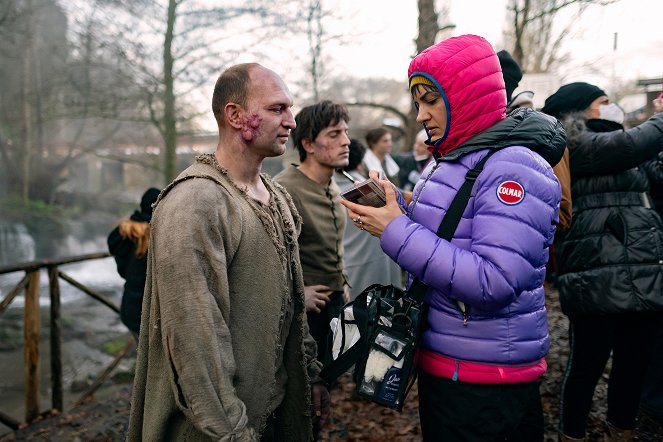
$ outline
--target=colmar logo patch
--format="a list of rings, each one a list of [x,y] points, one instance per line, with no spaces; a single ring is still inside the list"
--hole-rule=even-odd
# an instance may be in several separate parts
[[[506,205],[516,205],[522,202],[525,196],[525,190],[523,186],[518,182],[509,180],[501,183],[497,188],[497,197],[499,201]]]

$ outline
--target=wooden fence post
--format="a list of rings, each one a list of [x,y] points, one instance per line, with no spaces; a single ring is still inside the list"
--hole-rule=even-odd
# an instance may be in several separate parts
[[[61,352],[61,322],[60,293],[58,273],[58,267],[54,266],[48,268],[50,295],[50,357],[51,377],[52,399],[52,408],[63,411],[63,378]]]
[[[40,415],[39,399],[40,375],[39,343],[40,333],[40,316],[39,293],[40,271],[29,271],[29,278],[25,294],[24,327],[24,352],[25,374],[26,383],[25,388],[26,407],[25,414],[27,423],[32,421]]]
[[[41,372],[39,348],[41,330],[40,307],[40,268],[48,268],[51,303],[50,332],[52,408],[63,411],[63,385],[61,331],[61,303],[58,277],[61,277],[77,288],[119,313],[119,308],[99,293],[87,287],[57,269],[60,265],[110,257],[110,253],[104,252],[77,256],[54,260],[43,260],[0,267],[0,275],[21,271],[26,273],[21,280],[0,302],[0,315],[5,311],[18,294],[25,289],[24,319],[23,324],[24,352],[25,402],[25,422],[29,424],[41,415],[40,408],[40,384]],[[0,423],[16,430],[21,424],[15,419],[0,411]],[[119,362],[120,357],[108,368],[100,380],[95,381],[100,385],[112,370]],[[123,356],[130,350],[128,345],[122,353]]]

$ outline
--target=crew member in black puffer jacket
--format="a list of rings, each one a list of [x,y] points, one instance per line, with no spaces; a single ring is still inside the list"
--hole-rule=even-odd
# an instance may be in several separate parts
[[[146,279],[147,259],[147,254],[150,232],[149,225],[152,215],[152,205],[157,199],[160,192],[158,188],[149,188],[142,196],[139,210],[134,211],[130,218],[120,221],[119,225],[112,230],[108,237],[107,241],[110,253],[115,257],[118,273],[126,280],[122,298],[120,312],[120,318],[138,340],[141,317],[141,312],[144,288]]]
[[[634,427],[643,379],[650,358],[654,331],[661,326],[663,307],[663,222],[653,209],[649,193],[650,181],[663,179],[660,163],[650,160],[663,150],[663,113],[659,113],[638,127],[626,131],[622,125],[624,114],[598,87],[585,83],[572,83],[562,87],[546,100],[543,111],[560,119],[565,125],[569,147],[573,208],[572,223],[558,250],[559,279],[558,285],[562,310],[570,319],[569,341],[570,353],[561,393],[560,430],[562,440],[583,440],[594,389],[612,352],[612,368],[609,381],[607,418],[605,424],[606,440],[628,440]]]

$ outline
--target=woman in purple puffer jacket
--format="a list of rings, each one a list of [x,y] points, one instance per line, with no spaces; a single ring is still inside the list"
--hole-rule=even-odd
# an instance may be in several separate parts
[[[422,123],[429,136],[428,145],[436,160],[424,170],[407,208],[400,205],[398,192],[385,180],[381,181],[387,195],[387,205],[378,209],[344,201],[356,226],[380,237],[383,250],[413,277],[421,279],[429,288],[425,300],[428,307],[428,329],[424,332],[420,348],[419,375],[420,416],[424,440],[465,441],[543,440],[543,421],[538,380],[545,372],[549,341],[543,284],[548,256],[557,223],[561,189],[551,167],[561,158],[566,142],[564,130],[556,120],[531,109],[521,109],[505,115],[506,93],[498,59],[491,45],[482,37],[467,35],[443,41],[417,55],[409,66],[409,87],[418,110],[417,122]],[[493,149],[498,149],[486,163],[473,188],[472,195],[450,243],[436,236],[437,228],[469,171]]]

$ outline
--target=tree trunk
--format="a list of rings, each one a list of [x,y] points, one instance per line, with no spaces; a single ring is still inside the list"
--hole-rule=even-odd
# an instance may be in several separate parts
[[[517,61],[524,73],[543,73],[548,72],[565,57],[560,52],[561,47],[582,16],[583,11],[590,6],[606,6],[619,0],[509,0],[507,7],[512,29],[508,31],[506,45],[510,48],[512,57]],[[576,9],[575,15],[566,19],[566,25],[562,27],[559,21],[558,13],[569,8]]]
[[[512,5],[514,33],[514,47],[511,55],[520,66],[524,66],[524,52],[522,39],[525,34],[525,29],[528,23],[528,18],[530,10],[530,4],[529,0],[525,0],[522,8],[519,8],[519,0],[512,0]]]
[[[22,160],[22,174],[21,197],[24,204],[28,203],[30,195],[30,165],[34,150],[33,115],[32,102],[31,98],[32,92],[33,65],[34,49],[32,0],[27,0],[26,5],[26,44],[23,65],[23,87],[22,102],[24,125],[24,154]]]
[[[439,29],[438,20],[438,14],[435,8],[435,0],[418,0],[418,35],[415,41],[417,54],[421,52],[435,43],[435,38]],[[411,150],[417,134],[421,128],[416,122],[417,110],[412,102],[405,128],[405,143],[404,147],[405,151]]]
[[[167,23],[167,27],[164,42],[163,63],[164,61],[164,117],[163,121],[164,127],[163,135],[164,139],[165,154],[164,175],[165,183],[168,183],[175,178],[176,170],[176,153],[177,135],[174,84],[173,72],[174,64],[174,60],[172,52],[172,46],[174,35],[174,29],[176,17],[177,0],[169,0]]]
[[[439,29],[438,20],[438,14],[435,8],[435,0],[418,0],[418,35],[415,41],[416,43],[416,53],[418,54],[435,43],[435,38]]]
[[[320,0],[313,0],[309,5],[309,11],[307,19],[307,33],[309,45],[309,51],[311,56],[310,71],[312,82],[312,87],[313,101],[318,103],[319,97],[319,92],[320,62],[321,48],[322,44],[321,40],[322,36],[321,13],[321,4]]]

